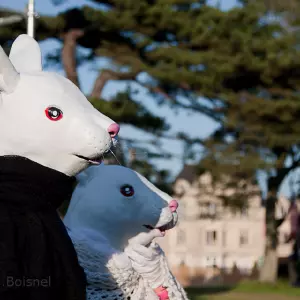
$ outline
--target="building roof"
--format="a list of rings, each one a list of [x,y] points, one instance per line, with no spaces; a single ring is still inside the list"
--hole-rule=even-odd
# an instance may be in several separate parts
[[[191,183],[193,183],[196,178],[200,175],[198,174],[197,173],[197,169],[195,165],[184,165],[183,169],[181,171],[178,175],[175,180],[176,182],[179,179],[184,179]]]

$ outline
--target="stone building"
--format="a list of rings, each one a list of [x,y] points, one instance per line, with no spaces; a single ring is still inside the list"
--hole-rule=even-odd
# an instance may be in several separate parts
[[[168,232],[161,244],[168,257],[170,266],[175,273],[180,268],[189,274],[201,273],[205,277],[207,272],[217,268],[230,273],[233,268],[237,268],[241,274],[250,274],[256,264],[260,264],[263,258],[265,242],[265,209],[262,202],[258,186],[254,184],[247,185],[247,195],[252,194],[244,201],[245,205],[243,209],[235,211],[228,207],[224,206],[221,197],[224,193],[228,195],[236,191],[232,189],[224,188],[221,184],[213,185],[211,173],[205,172],[201,176],[196,175],[195,167],[187,165],[178,176],[174,184],[174,198],[179,201],[179,222],[177,227]],[[286,258],[291,252],[292,244],[286,242],[290,232],[290,223],[286,219],[279,229],[279,244],[278,251],[279,257]],[[289,201],[281,196],[276,212],[278,219],[287,213],[289,206]]]

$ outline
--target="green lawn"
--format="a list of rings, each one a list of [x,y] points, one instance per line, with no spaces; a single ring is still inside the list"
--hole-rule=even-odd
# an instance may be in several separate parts
[[[300,299],[300,288],[294,288],[289,286],[286,282],[280,281],[276,285],[266,284],[261,284],[257,282],[251,282],[247,281],[249,282],[244,282],[234,287],[225,287],[203,288],[188,288],[186,289],[188,296],[190,300],[253,300],[254,298],[260,300],[293,300]]]

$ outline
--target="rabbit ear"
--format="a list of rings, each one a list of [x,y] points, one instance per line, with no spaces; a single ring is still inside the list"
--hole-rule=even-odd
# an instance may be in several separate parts
[[[28,35],[24,34],[18,36],[12,45],[9,57],[16,70],[21,73],[24,72],[38,71],[42,71],[42,57],[40,47],[37,41]]]
[[[20,76],[13,65],[1,46],[0,47],[0,91],[7,93],[12,93],[16,88],[18,84]]]

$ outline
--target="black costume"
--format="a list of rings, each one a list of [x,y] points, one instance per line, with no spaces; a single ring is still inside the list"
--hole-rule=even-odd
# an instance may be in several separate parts
[[[64,200],[70,199],[75,179],[57,171],[43,166],[26,158],[14,156],[1,156],[0,161],[0,300],[81,300],[86,299],[84,270],[80,267],[73,245],[61,220],[56,210]]]

